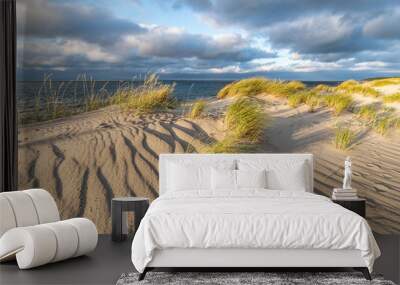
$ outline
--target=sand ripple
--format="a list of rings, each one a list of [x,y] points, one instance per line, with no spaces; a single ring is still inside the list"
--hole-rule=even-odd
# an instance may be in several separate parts
[[[110,201],[113,197],[122,196],[144,196],[153,199],[158,196],[158,154],[163,153],[194,151],[208,141],[212,140],[203,129],[196,124],[174,114],[169,113],[135,116],[110,108],[69,118],[22,128],[19,137],[19,171],[20,189],[35,187],[41,187],[50,191],[56,199],[63,218],[68,218],[78,216],[85,216],[95,221],[100,233],[110,232],[111,228],[110,219]]]

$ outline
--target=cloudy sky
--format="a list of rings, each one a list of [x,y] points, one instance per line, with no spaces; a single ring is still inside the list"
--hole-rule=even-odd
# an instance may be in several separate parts
[[[83,72],[99,79],[127,79],[150,72],[156,72],[163,78],[232,79],[258,75],[264,75],[272,78],[310,80],[341,80],[351,78],[360,79],[368,77],[400,75],[400,0],[392,0],[196,0],[17,0],[18,36],[18,77],[24,80],[37,80],[50,73],[57,79],[72,79]]]

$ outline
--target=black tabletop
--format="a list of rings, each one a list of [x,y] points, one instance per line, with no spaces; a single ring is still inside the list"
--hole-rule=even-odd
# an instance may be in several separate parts
[[[122,202],[126,202],[143,201],[148,201],[149,199],[150,198],[140,197],[116,197],[111,200],[113,201]]]

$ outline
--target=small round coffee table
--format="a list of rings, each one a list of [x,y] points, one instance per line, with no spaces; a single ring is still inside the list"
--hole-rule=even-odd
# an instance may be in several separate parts
[[[149,206],[149,199],[142,197],[118,197],[112,199],[111,204],[112,228],[112,241],[121,241],[126,240],[128,231],[127,230],[127,212],[131,211],[134,212],[134,232],[138,229],[140,222],[144,216]]]

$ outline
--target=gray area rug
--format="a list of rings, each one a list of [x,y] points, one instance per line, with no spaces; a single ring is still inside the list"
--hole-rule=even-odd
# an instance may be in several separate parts
[[[224,285],[241,284],[281,284],[285,285],[300,284],[320,284],[337,285],[357,284],[396,285],[392,281],[384,280],[382,276],[373,275],[373,281],[366,280],[360,272],[320,272],[316,273],[308,272],[235,272],[148,272],[144,280],[138,281],[138,273],[132,273],[122,274],[117,283],[117,285],[155,284],[159,285],[168,284],[174,285],[193,284],[211,284],[216,285],[220,284]]]

